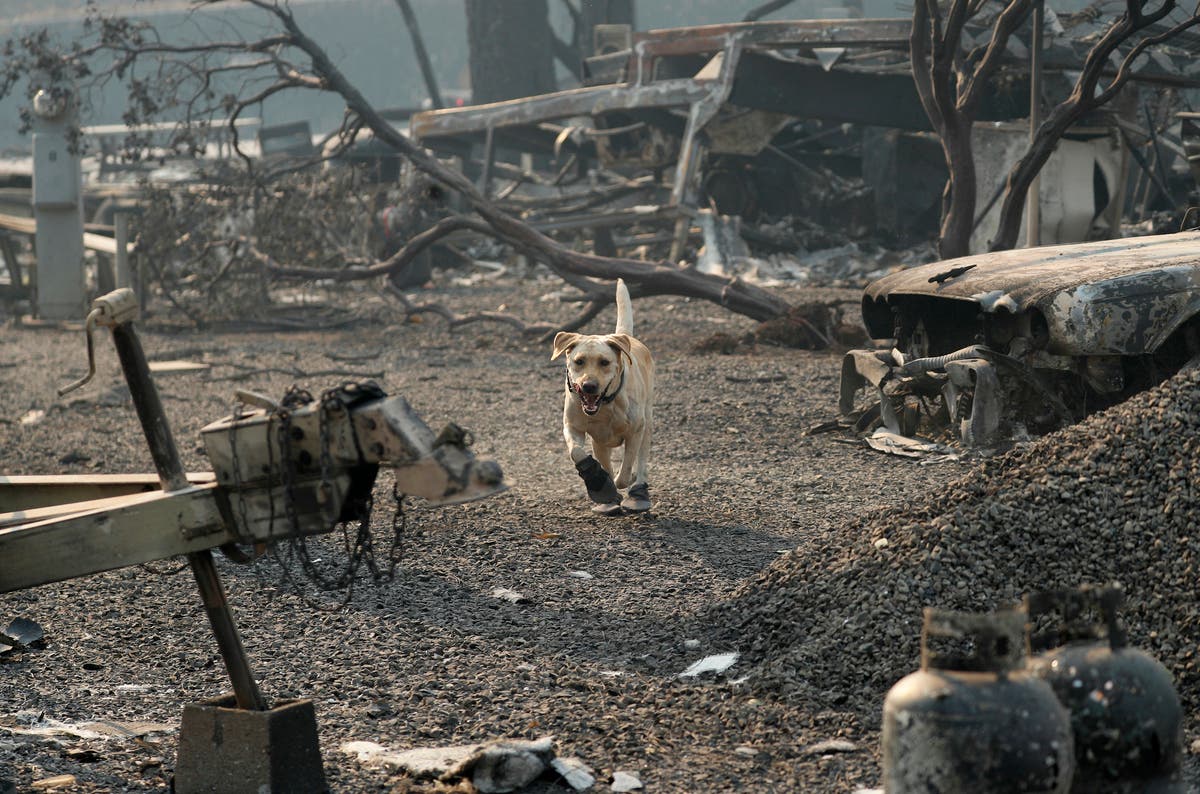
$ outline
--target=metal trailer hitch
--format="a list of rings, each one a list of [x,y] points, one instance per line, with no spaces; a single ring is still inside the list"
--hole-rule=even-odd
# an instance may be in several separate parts
[[[313,704],[307,699],[268,704],[257,686],[210,550],[327,533],[368,499],[380,464],[393,468],[398,490],[441,504],[488,497],[507,489],[498,464],[476,459],[467,447],[466,433],[451,425],[437,437],[402,397],[388,397],[377,387],[360,386],[331,390],[321,400],[283,410],[264,398],[242,394],[239,398],[260,408],[212,423],[201,431],[215,474],[185,473],[134,324],[139,305],[132,290],[120,289],[96,299],[86,321],[89,375],[61,390],[60,395],[85,385],[95,373],[93,335],[96,326],[109,327],[156,470],[160,489],[149,488],[143,475],[75,477],[0,477],[0,511],[0,545],[0,593],[184,554],[191,568],[234,691],[233,696],[184,707],[175,784],[176,792],[325,792]],[[59,502],[64,495],[82,496],[83,501]]]

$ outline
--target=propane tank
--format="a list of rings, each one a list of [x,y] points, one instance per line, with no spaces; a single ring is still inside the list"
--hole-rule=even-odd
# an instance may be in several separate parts
[[[962,613],[926,608],[923,619],[921,669],[903,678],[888,693],[883,708],[882,747],[884,791],[893,794],[944,792],[980,794],[1067,794],[1071,784],[1074,756],[1069,717],[1048,684],[1024,671],[1026,651],[1025,615],[1017,609],[990,614]]]
[[[1048,615],[1060,617],[1060,623],[1044,636],[1034,637],[1035,648],[1058,646],[1029,659],[1028,670],[1048,682],[1071,716],[1076,756],[1076,772],[1072,791],[1078,794],[1104,794],[1183,791],[1178,776],[1182,750],[1182,707],[1168,670],[1148,654],[1126,646],[1126,635],[1118,615],[1125,593],[1119,584],[1103,587],[1088,586],[1030,594],[1025,601],[1031,624],[1045,623]]]

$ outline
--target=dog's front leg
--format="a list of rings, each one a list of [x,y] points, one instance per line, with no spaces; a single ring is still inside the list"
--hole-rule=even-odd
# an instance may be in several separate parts
[[[590,456],[587,445],[587,437],[584,431],[577,430],[567,422],[563,423],[563,434],[572,462],[577,465],[582,461]]]
[[[617,488],[627,488],[639,482],[646,482],[646,454],[649,450],[649,441],[650,435],[649,428],[643,425],[640,429],[630,434],[625,440],[625,452],[620,461],[620,470],[617,474]]]
[[[634,482],[633,465],[637,445],[637,437],[630,437],[626,442],[623,452],[621,465],[615,479],[615,483],[618,488],[626,488]]]
[[[616,484],[618,488],[625,488],[638,483],[646,482],[647,459],[650,445],[650,421],[644,421],[641,425],[627,436],[624,448],[620,469],[616,478]]]
[[[593,455],[604,469],[611,474],[613,470],[612,459],[613,449],[603,445],[597,445],[593,439]]]
[[[645,414],[644,423],[637,437],[637,444],[635,449],[634,484],[647,484],[647,473],[650,454],[653,423],[653,415],[652,410],[648,408]]]
[[[620,502],[620,496],[608,472],[587,450],[585,433],[574,429],[568,424],[564,423],[564,437],[571,457],[592,501],[601,505],[611,505]]]
[[[622,507],[629,512],[644,512],[651,508],[647,480],[647,467],[650,447],[651,429],[650,421],[646,421],[627,441],[620,471],[616,481],[617,487],[631,486],[626,497],[622,502]]]

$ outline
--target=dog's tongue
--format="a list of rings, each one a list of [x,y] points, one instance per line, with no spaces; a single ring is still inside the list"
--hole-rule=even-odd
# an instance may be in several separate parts
[[[599,406],[599,395],[580,394],[580,398],[584,408],[589,412],[593,412],[597,410]]]

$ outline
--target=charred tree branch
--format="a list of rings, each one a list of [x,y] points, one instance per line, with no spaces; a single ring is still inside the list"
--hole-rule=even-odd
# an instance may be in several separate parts
[[[508,314],[496,312],[481,312],[464,315],[458,314],[438,303],[415,303],[397,287],[389,282],[385,286],[386,291],[401,304],[405,311],[406,319],[422,314],[435,314],[446,320],[450,329],[456,329],[472,323],[488,321],[501,323],[512,326],[524,335],[536,335],[549,333],[554,330],[549,324],[528,325],[519,318]]]
[[[1168,40],[1200,23],[1200,15],[1194,15],[1161,33],[1141,39],[1123,59],[1110,83],[1100,93],[1096,90],[1111,54],[1117,47],[1139,31],[1165,17],[1175,6],[1174,0],[1165,0],[1164,5],[1149,15],[1133,8],[1139,0],[1129,0],[1129,10],[1110,27],[1088,54],[1083,69],[1070,95],[1050,112],[1035,134],[1035,139],[1026,153],[1009,172],[996,235],[991,245],[991,250],[1007,250],[1016,244],[1029,186],[1051,155],[1061,135],[1087,113],[1110,101],[1128,81],[1132,74],[1132,64],[1150,47]]]

